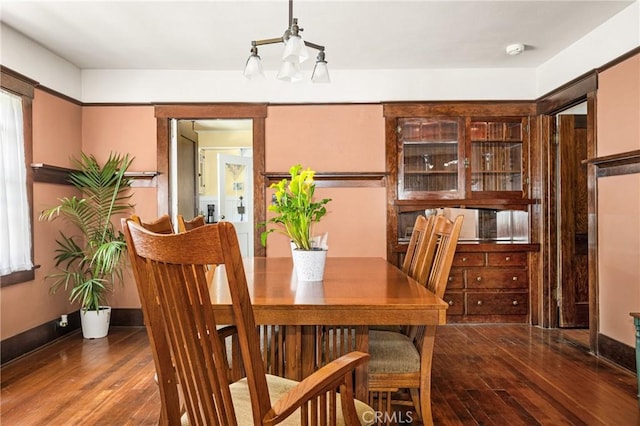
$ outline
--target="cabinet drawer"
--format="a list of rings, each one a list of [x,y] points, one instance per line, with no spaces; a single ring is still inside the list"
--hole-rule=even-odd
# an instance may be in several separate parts
[[[462,293],[449,292],[444,295],[443,299],[449,306],[446,312],[451,315],[462,315],[464,312],[464,294]]]
[[[487,265],[490,266],[527,266],[527,253],[522,252],[506,253],[492,252],[494,253],[488,253],[487,260]]]
[[[484,266],[485,262],[485,253],[455,253],[453,261],[452,266]]]
[[[466,303],[467,307],[466,312],[469,315],[526,315],[528,312],[528,293],[516,293],[510,292],[502,293],[488,292],[482,293],[470,292],[466,294]]]
[[[471,268],[467,270],[467,288],[524,288],[528,287],[528,278],[527,271],[523,269],[484,268]]]
[[[452,268],[450,274],[448,278],[447,289],[458,289],[464,287],[464,269]]]

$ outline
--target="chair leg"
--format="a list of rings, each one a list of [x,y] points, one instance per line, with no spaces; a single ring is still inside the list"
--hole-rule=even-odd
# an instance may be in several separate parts
[[[420,412],[419,414],[425,426],[429,425],[433,425],[433,421],[431,408],[431,404],[430,389],[428,388],[420,393]]]
[[[410,388],[412,389],[409,389],[412,402],[418,416],[422,419],[423,417],[419,391],[415,388]]]

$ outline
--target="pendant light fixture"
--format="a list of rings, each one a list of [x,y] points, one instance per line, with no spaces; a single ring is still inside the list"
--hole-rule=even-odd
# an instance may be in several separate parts
[[[300,64],[309,58],[309,47],[318,50],[316,62],[311,79],[313,83],[329,83],[330,79],[324,52],[325,47],[302,39],[300,32],[304,30],[299,27],[297,18],[293,18],[293,0],[289,0],[289,25],[282,37],[260,40],[255,40],[251,42],[251,52],[246,64],[243,74],[247,79],[264,78],[264,72],[258,52],[257,46],[280,43],[284,43],[284,50],[282,56],[282,64],[276,78],[285,81],[294,82],[302,80]]]

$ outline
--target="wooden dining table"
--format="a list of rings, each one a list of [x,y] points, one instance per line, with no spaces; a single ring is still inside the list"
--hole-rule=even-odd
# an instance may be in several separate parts
[[[291,258],[258,257],[244,259],[244,267],[257,325],[280,325],[285,327],[286,355],[286,377],[299,380],[312,373],[317,367],[316,340],[317,326],[333,326],[346,325],[355,327],[355,349],[366,352],[368,347],[368,335],[367,330],[369,325],[439,325],[445,323],[447,304],[441,299],[382,258],[362,257],[327,257],[323,282],[300,282],[296,277]],[[210,288],[210,295],[216,320],[220,324],[233,324],[234,320],[224,267],[217,267]],[[366,364],[356,372],[356,396],[361,399],[367,399]]]

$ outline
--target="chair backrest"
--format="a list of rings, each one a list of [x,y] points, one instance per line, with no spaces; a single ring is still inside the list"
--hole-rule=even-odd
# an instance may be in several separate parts
[[[429,266],[421,272],[421,278],[426,284],[427,288],[441,298],[443,297],[445,292],[462,225],[464,218],[461,214],[452,221],[441,215],[435,216],[431,233],[426,245],[424,258]]]
[[[179,214],[177,216],[178,228],[178,232],[185,232],[196,228],[202,226],[206,225],[203,215],[199,215],[190,220],[185,220],[183,215]],[[213,279],[214,274],[216,265],[207,265],[205,269],[206,269],[207,282],[211,283]]]
[[[164,329],[164,321],[161,313],[155,288],[151,286],[149,280],[144,280],[139,276],[145,272],[139,269],[132,250],[128,250],[131,261],[148,335],[156,369],[156,376],[159,387],[162,402],[160,420],[160,424],[169,424],[180,419],[182,408],[180,393],[178,389],[174,366],[170,356],[164,356],[170,352],[169,344]],[[173,227],[169,216],[165,215],[150,222],[144,222],[138,215],[132,215],[129,220],[153,232],[164,234],[173,234]],[[122,225],[127,243],[130,247],[130,235],[128,231],[127,219],[122,219]]]
[[[425,268],[425,260],[423,254],[425,250],[425,247],[433,225],[433,216],[427,218],[423,215],[420,215],[416,218],[409,243],[402,267],[402,271],[404,272],[412,278],[419,280],[419,272]]]
[[[224,343],[220,340],[210,300],[204,265],[212,264],[225,266],[244,366],[249,386],[254,419],[262,419],[271,408],[264,367],[259,350],[259,342],[240,251],[235,230],[230,222],[200,227],[184,233],[165,235],[153,233],[131,220],[125,220],[123,227],[140,294],[145,312],[159,303],[159,309],[152,320],[154,324],[164,330],[169,349],[157,355],[161,359],[169,357],[162,365],[173,364],[191,424],[211,424],[236,425],[236,420],[229,387],[228,366]],[[168,424],[179,422],[179,417],[168,417]],[[184,250],[184,247],[198,247],[198,250]],[[167,389],[176,384],[162,383]],[[168,377],[172,372],[165,372]]]
[[[184,232],[205,225],[206,223],[203,215],[199,215],[190,220],[186,220],[183,215],[179,214],[177,215],[178,227],[178,232]]]
[[[431,291],[439,297],[443,297],[445,292],[464,217],[459,215],[453,222],[442,215],[432,216],[432,227],[426,242],[422,248],[423,252],[418,254],[423,259],[423,263],[416,280],[422,283]],[[435,326],[409,326],[403,332],[412,339],[421,356],[421,371],[431,371],[431,363],[435,334]]]
[[[149,222],[142,221],[140,217],[136,215],[132,215],[131,219],[142,226],[146,229],[152,232],[162,234],[174,234],[174,228],[170,216],[165,214],[154,220]]]

